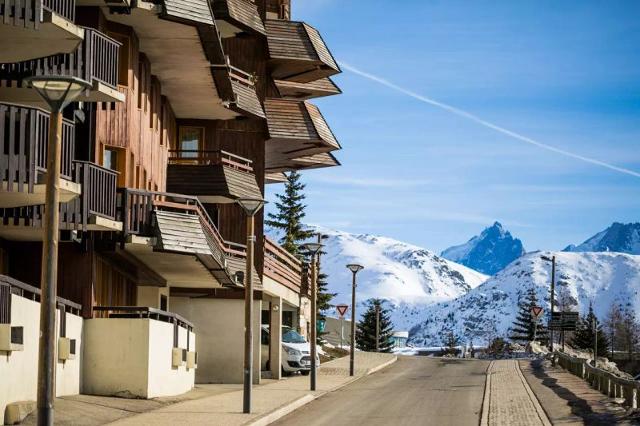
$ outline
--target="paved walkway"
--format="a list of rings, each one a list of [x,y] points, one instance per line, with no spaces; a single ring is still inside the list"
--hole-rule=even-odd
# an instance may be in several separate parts
[[[316,392],[309,392],[309,376],[298,376],[253,387],[253,405],[251,414],[242,414],[242,391],[235,391],[183,402],[163,407],[146,413],[125,418],[110,424],[117,425],[152,425],[156,426],[184,424],[195,425],[223,425],[228,426],[250,424],[261,425],[270,423],[285,414],[325,394],[386,366],[397,360],[396,355],[356,352],[356,378],[348,376],[349,361],[347,357],[328,362],[320,367]]]
[[[484,398],[481,425],[510,426],[514,425],[523,426],[550,426],[551,423],[523,375],[516,360],[500,360],[491,362],[487,370],[487,375]]]

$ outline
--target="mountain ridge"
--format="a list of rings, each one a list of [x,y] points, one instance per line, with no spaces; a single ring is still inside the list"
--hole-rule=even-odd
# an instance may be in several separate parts
[[[564,252],[618,252],[637,255],[640,255],[640,222],[630,223],[623,223],[615,222],[604,230],[589,238],[577,246],[572,244],[563,249]]]

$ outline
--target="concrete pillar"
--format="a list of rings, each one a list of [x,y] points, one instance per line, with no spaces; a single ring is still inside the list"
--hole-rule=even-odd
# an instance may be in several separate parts
[[[273,379],[281,379],[282,350],[281,348],[282,334],[282,310],[283,306],[281,297],[273,297],[271,299],[270,326],[269,324],[270,334],[269,361],[271,374]]]

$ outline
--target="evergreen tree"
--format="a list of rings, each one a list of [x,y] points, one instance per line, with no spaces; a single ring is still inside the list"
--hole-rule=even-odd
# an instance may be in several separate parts
[[[326,312],[334,306],[330,302],[338,293],[332,293],[328,291],[328,275],[322,272],[322,266],[321,259],[325,252],[321,251],[318,257],[318,272],[316,284],[317,284],[317,301],[318,319],[326,319]],[[318,333],[318,342],[320,342],[322,336],[329,333],[327,332]]]
[[[542,324],[542,320],[538,320],[537,323],[532,319],[531,311],[534,306],[539,306],[536,293],[533,285],[527,292],[524,298],[519,298],[518,304],[519,309],[515,321],[513,322],[511,339],[518,342],[527,343],[534,340],[534,334],[537,341],[543,344],[548,342],[547,328]]]
[[[620,331],[621,349],[628,353],[628,359],[632,359],[632,355],[640,343],[640,322],[639,322],[635,311],[632,306],[629,304],[624,307],[621,314]]]
[[[622,313],[620,305],[615,302],[611,304],[604,322],[605,329],[607,333],[611,351],[611,356],[613,359],[613,352],[621,347],[619,343],[620,339],[620,332],[622,320]]]
[[[313,232],[305,228],[302,222],[306,214],[305,211],[306,205],[302,204],[306,197],[303,192],[306,185],[300,181],[301,176],[297,171],[292,171],[287,176],[284,189],[284,193],[276,195],[279,201],[276,201],[275,205],[277,209],[277,213],[269,213],[268,218],[265,222],[266,225],[277,230],[281,231],[283,235],[279,242],[283,248],[293,255],[298,255],[298,248],[299,244],[313,236]]]
[[[356,345],[358,349],[371,352],[376,350],[376,307],[378,307],[380,312],[379,327],[379,352],[390,352],[393,346],[392,338],[393,328],[390,317],[390,313],[388,309],[384,307],[384,301],[380,299],[372,299],[367,302],[367,309],[363,315],[362,320],[357,323],[356,334]]]
[[[608,356],[609,340],[600,322],[594,312],[593,309],[592,303],[590,303],[587,315],[579,320],[574,336],[570,343],[573,347],[581,349],[593,350],[596,336],[597,334],[598,356]],[[594,332],[594,323],[596,326],[596,332]]]
[[[445,354],[454,355],[456,355],[458,350],[457,347],[459,344],[459,339],[452,330],[447,335],[445,342]]]

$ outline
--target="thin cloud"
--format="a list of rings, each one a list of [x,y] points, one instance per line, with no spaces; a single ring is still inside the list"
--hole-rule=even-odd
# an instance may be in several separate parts
[[[385,79],[358,69],[344,62],[338,61],[341,67],[353,73],[378,83],[395,90],[420,101],[442,109],[456,115],[477,123],[481,125],[525,143],[568,157],[599,166],[621,173],[635,177],[640,178],[640,172],[621,167],[596,159],[588,157],[545,144],[485,120],[471,113],[419,94],[410,90],[397,85]]]
[[[422,179],[391,179],[369,178],[346,177],[328,176],[310,178],[309,182],[313,182],[351,186],[357,187],[384,188],[400,188],[424,186],[433,184],[434,181]]]

